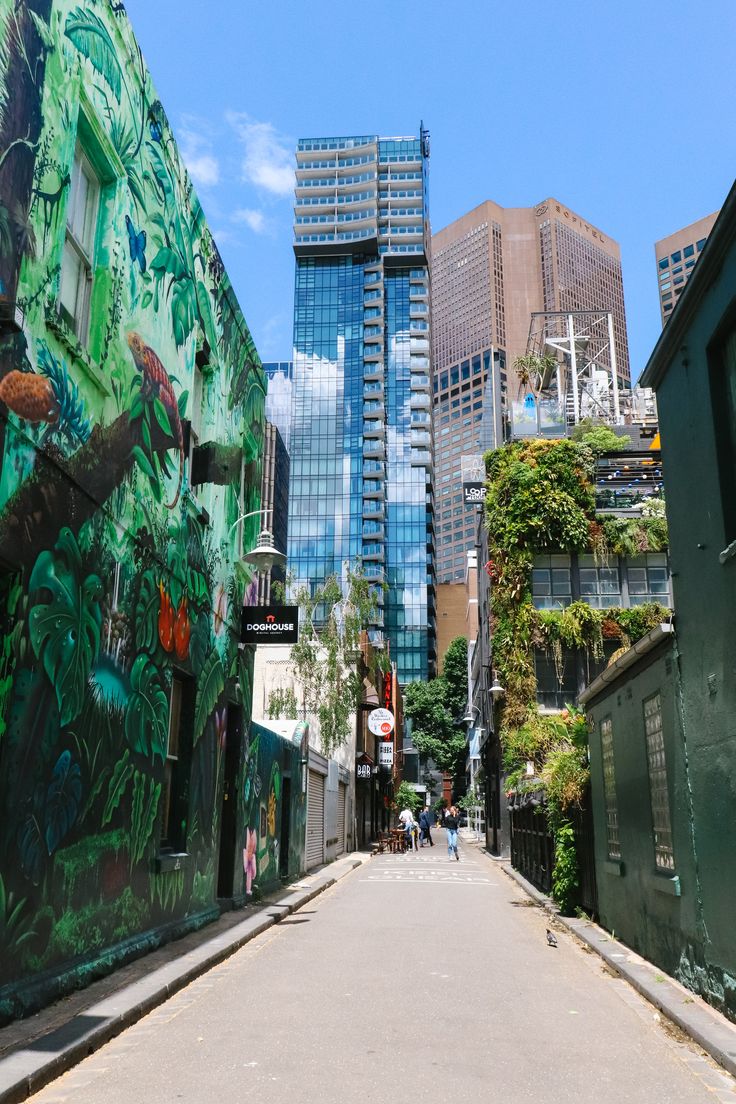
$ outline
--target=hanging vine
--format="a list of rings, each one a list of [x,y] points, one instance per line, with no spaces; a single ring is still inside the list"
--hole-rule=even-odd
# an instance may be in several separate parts
[[[597,564],[607,565],[610,558],[662,551],[667,548],[667,525],[661,500],[654,503],[638,518],[596,516],[594,490],[595,462],[603,444],[594,433],[583,433],[578,440],[531,440],[509,444],[486,455],[487,475],[486,519],[490,558],[485,568],[491,580],[491,629],[494,666],[507,692],[501,707],[500,734],[509,791],[541,790],[562,867],[552,889],[560,904],[567,908],[576,882],[570,854],[570,812],[582,800],[588,780],[586,723],[583,715],[571,707],[559,714],[539,713],[536,702],[535,649],[551,655],[561,685],[565,651],[580,651],[597,661],[603,660],[606,641],[617,641],[621,649],[628,648],[671,613],[656,602],[630,608],[595,609],[579,600],[560,610],[537,610],[532,602],[531,579],[535,554],[592,554]]]

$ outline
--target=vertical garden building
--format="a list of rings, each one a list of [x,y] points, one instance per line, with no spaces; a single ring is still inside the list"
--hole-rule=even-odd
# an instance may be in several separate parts
[[[359,561],[376,586],[378,609],[371,631],[374,643],[387,639],[402,683],[426,676],[435,668],[435,639],[429,278],[427,259],[429,228],[427,195],[428,135],[422,128],[418,137],[383,139],[371,136],[300,139],[297,150],[294,251],[296,256],[290,502],[289,564],[298,581],[315,587],[333,572],[340,577],[348,563]]]

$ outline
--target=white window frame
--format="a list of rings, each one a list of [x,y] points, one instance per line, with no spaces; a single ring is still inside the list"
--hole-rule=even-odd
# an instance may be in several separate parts
[[[76,145],[68,196],[65,239],[62,257],[59,296],[59,313],[75,334],[82,345],[86,346],[88,342],[101,190],[101,182],[90,161],[79,143]],[[74,303],[64,302],[62,295],[66,282],[75,277],[69,259],[71,253],[78,264],[76,288],[73,295]],[[79,211],[80,187],[80,176],[84,176],[88,187],[83,211]]]

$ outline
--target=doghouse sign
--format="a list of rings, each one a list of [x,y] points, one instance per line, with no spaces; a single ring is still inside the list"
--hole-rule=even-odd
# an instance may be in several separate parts
[[[290,644],[298,642],[298,606],[255,606],[243,608],[241,624],[241,644]]]

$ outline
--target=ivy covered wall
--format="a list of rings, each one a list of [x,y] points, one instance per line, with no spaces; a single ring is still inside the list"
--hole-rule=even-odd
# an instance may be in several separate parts
[[[229,740],[238,740],[231,868],[223,873],[233,895],[246,893],[244,854],[251,825],[245,792],[252,663],[237,651],[240,609],[253,584],[237,563],[240,547],[255,544],[258,518],[235,525],[240,514],[258,508],[265,380],[260,361],[122,6],[103,0],[0,0],[0,541],[2,630],[0,664],[0,1016],[29,1009],[22,986],[36,975],[76,983],[117,961],[123,952],[216,915],[222,787]],[[190,425],[220,460],[192,484]],[[257,777],[272,776],[261,761]]]

